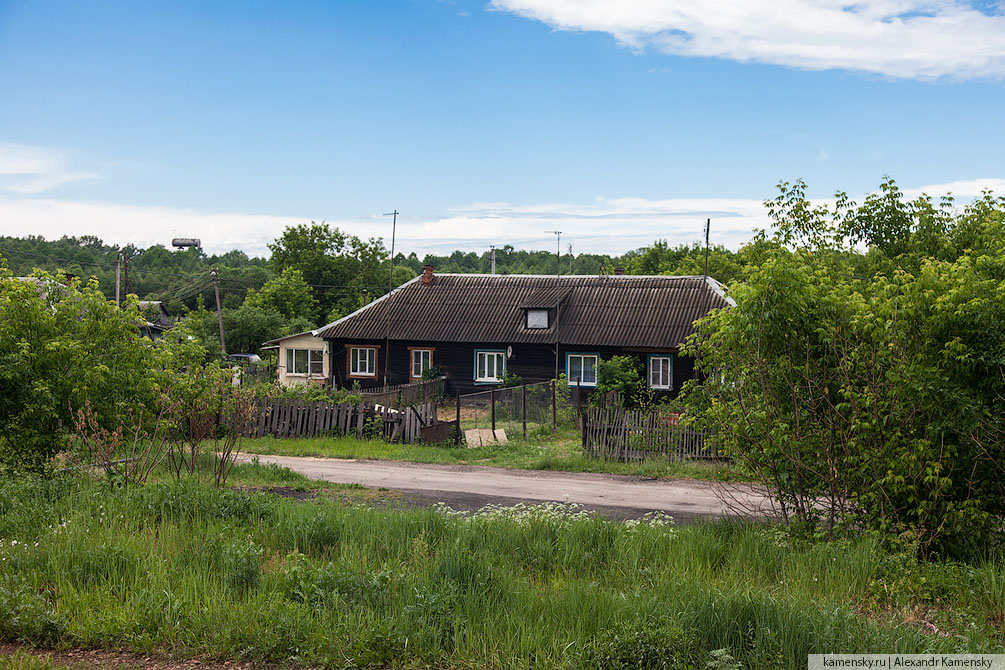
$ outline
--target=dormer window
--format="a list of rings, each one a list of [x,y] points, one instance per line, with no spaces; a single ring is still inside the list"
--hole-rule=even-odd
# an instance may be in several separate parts
[[[528,309],[526,312],[526,325],[527,329],[547,329],[549,326],[549,309]]]

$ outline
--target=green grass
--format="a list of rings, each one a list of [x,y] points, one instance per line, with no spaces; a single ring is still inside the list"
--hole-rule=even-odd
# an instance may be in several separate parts
[[[233,465],[226,482],[227,487],[243,491],[258,492],[271,492],[294,497],[296,493],[317,493],[324,490],[331,497],[347,502],[367,503],[377,500],[392,500],[402,497],[399,493],[385,489],[371,489],[356,483],[339,483],[313,479],[291,469],[270,463],[261,463],[254,457],[250,462],[237,463]],[[199,471],[206,482],[212,481],[212,472],[216,460],[210,453],[202,453],[199,459]],[[150,483],[170,483],[176,478],[163,464],[154,470],[149,479]]]
[[[387,443],[348,436],[321,438],[278,439],[271,437],[242,440],[242,451],[255,454],[406,461],[420,463],[480,465],[519,469],[606,473],[668,478],[713,479],[724,481],[741,481],[747,478],[727,463],[699,461],[671,462],[663,458],[636,463],[618,463],[583,457],[577,433],[563,430],[558,435],[539,439],[515,439],[505,444],[468,448],[464,446]]]
[[[35,656],[23,650],[19,650],[10,656],[0,656],[0,670],[54,670],[56,666],[50,658]]]
[[[552,507],[459,517],[436,510],[395,511],[328,500],[296,502],[265,494],[218,490],[198,481],[160,482],[126,490],[77,476],[48,481],[0,479],[0,641],[59,647],[101,647],[309,667],[566,668],[666,667],[667,659],[679,659],[683,667],[704,668],[712,650],[724,649],[748,668],[805,668],[806,653],[843,651],[902,652],[1001,651],[998,627],[1005,604],[1001,561],[979,566],[916,563],[882,553],[870,538],[831,544],[801,544],[776,528],[730,522],[674,528],[657,524],[621,524]],[[924,618],[951,635],[925,635],[912,621]]]

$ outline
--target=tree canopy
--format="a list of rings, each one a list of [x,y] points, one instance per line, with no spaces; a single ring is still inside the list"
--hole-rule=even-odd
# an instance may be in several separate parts
[[[775,488],[781,510],[788,518],[830,531],[849,523],[908,535],[924,551],[959,551],[974,548],[996,528],[1005,509],[1005,334],[1000,326],[1005,318],[1005,200],[988,195],[962,210],[934,206],[926,196],[907,201],[890,179],[859,207],[839,193],[832,207],[812,205],[805,197],[805,184],[780,184],[780,196],[767,204],[774,221],[772,238],[762,237],[765,259],[748,267],[745,279],[729,284],[737,307],[711,313],[686,348],[709,381],[690,385],[686,395],[691,414],[715,432],[722,448]]]

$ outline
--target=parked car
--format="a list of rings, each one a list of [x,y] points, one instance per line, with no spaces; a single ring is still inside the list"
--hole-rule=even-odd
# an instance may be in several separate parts
[[[261,362],[261,357],[256,354],[228,354],[226,361],[244,364],[256,364]]]

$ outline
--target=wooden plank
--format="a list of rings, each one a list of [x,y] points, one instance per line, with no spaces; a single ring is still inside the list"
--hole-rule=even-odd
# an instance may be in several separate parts
[[[274,421],[270,433],[274,437],[280,437],[285,414],[285,406],[288,401],[284,399],[279,399],[274,411],[275,411]]]

